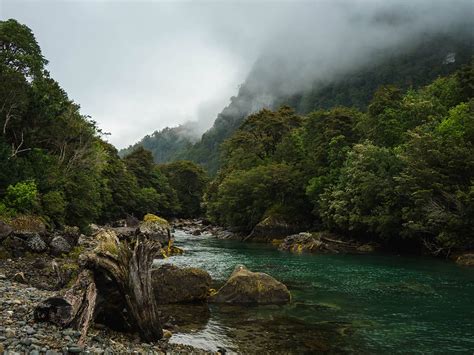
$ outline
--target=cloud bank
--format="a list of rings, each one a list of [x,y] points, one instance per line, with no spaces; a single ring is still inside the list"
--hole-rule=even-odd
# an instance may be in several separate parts
[[[128,146],[147,134],[165,127],[192,121],[197,133],[202,133],[212,122],[246,78],[251,77],[246,84],[253,92],[261,94],[258,106],[271,102],[273,93],[290,94],[318,80],[324,82],[353,68],[367,63],[375,56],[397,50],[399,46],[435,31],[447,31],[463,23],[468,25],[474,15],[473,1],[458,0],[446,1],[427,0],[411,1],[361,0],[297,2],[293,1],[186,2],[86,1],[49,1],[3,0],[0,4],[1,19],[15,18],[32,28],[46,58],[50,60],[49,70],[75,101],[81,104],[83,113],[91,115],[104,130],[111,133],[109,140],[119,148]]]

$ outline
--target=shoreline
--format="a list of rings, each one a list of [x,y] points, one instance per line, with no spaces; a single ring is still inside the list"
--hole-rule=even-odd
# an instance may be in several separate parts
[[[212,354],[212,352],[186,345],[171,343],[167,340],[162,340],[152,343],[141,342],[137,334],[132,334],[117,332],[96,323],[90,330],[84,347],[77,343],[81,333],[70,328],[62,329],[52,324],[35,322],[33,316],[34,307],[42,300],[55,295],[56,291],[43,290],[10,280],[5,275],[2,270],[0,274],[0,293],[2,297],[0,304],[0,354],[11,352],[15,353],[46,354],[90,353],[94,354],[111,353],[146,353],[159,354],[170,353],[186,354],[190,353],[197,354]]]

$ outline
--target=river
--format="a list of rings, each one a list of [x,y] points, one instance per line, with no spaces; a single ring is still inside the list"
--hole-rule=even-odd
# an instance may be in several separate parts
[[[240,307],[217,305],[205,305],[187,306],[176,312],[188,312],[187,325],[182,326],[171,338],[171,342],[188,344],[211,350],[222,348],[232,352],[250,353],[261,352],[278,352],[297,353],[323,351],[369,353],[454,353],[474,353],[474,270],[460,267],[452,263],[431,258],[377,254],[373,255],[295,255],[279,251],[268,245],[221,240],[205,235],[195,237],[178,229],[175,233],[175,244],[185,249],[185,254],[160,261],[177,265],[198,267],[208,271],[218,287],[223,284],[237,264],[243,264],[253,271],[265,272],[286,284],[292,293],[292,302],[285,306]]]

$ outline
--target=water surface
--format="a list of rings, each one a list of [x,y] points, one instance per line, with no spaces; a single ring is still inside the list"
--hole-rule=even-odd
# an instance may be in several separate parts
[[[240,352],[285,352],[298,353],[319,351],[369,353],[417,353],[472,353],[474,349],[474,270],[460,267],[446,261],[429,258],[386,255],[295,255],[279,251],[268,245],[218,240],[209,236],[193,236],[179,230],[175,232],[176,244],[186,250],[185,255],[168,258],[164,261],[178,265],[198,267],[207,270],[215,281],[216,287],[223,284],[237,264],[245,264],[250,270],[266,272],[286,284],[292,293],[292,303],[286,306],[241,307],[216,305],[198,305],[185,308],[194,323],[182,327],[172,338],[173,342],[184,343],[211,350],[220,348]]]

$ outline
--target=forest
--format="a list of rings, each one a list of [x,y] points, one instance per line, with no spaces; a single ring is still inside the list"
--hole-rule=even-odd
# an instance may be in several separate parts
[[[206,175],[202,168],[190,162],[181,161],[158,166],[154,163],[152,154],[142,148],[134,151],[123,159],[119,158],[117,149],[106,141],[107,134],[101,131],[94,120],[80,112],[80,106],[74,102],[46,70],[47,63],[33,34],[28,27],[13,20],[0,22],[0,104],[0,123],[2,131],[0,139],[0,217],[7,219],[19,214],[32,214],[42,216],[51,227],[78,226],[84,229],[92,222],[109,222],[129,214],[141,217],[148,212],[155,212],[165,216],[177,215],[190,217],[200,215],[200,200],[206,181]]]
[[[149,212],[164,216],[196,217],[205,215],[211,222],[247,233],[265,217],[274,216],[307,230],[325,230],[366,240],[374,240],[393,248],[404,246],[442,254],[454,249],[468,249],[474,247],[474,118],[473,113],[474,63],[454,67],[457,71],[436,77],[425,85],[381,85],[372,92],[366,106],[352,102],[331,107],[336,101],[300,110],[284,105],[275,109],[265,108],[246,117],[220,148],[220,165],[215,177],[210,178],[204,168],[188,160],[156,164],[151,152],[138,145],[121,159],[116,148],[107,142],[107,136],[90,117],[82,114],[80,108],[48,73],[46,60],[30,29],[14,20],[0,22],[1,129],[0,148],[0,216],[6,220],[20,214],[40,215],[52,227],[75,225],[85,228],[92,222],[105,223],[130,215],[141,217]]]

